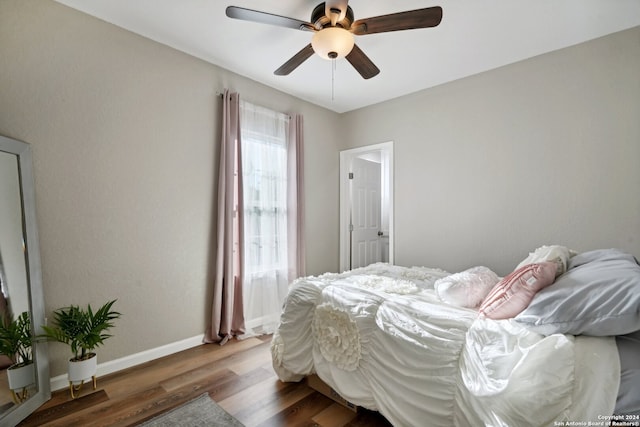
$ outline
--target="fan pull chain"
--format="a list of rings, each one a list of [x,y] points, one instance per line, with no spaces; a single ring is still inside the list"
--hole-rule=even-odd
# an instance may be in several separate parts
[[[332,65],[332,101],[334,101],[334,95],[335,79],[336,61],[335,57],[334,59],[331,59]]]

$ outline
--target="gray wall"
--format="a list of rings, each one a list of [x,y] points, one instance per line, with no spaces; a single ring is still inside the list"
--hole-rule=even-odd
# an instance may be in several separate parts
[[[397,264],[438,266],[454,272],[476,265],[487,265],[500,274],[506,274],[531,251],[544,244],[562,244],[579,251],[615,247],[640,255],[640,27],[544,55],[343,115],[347,148],[395,140],[395,259]]]
[[[314,196],[307,199],[307,235],[310,243],[307,253],[308,273],[314,274],[337,269],[338,134],[327,133],[337,119],[337,114],[302,101],[48,0],[4,0],[0,1],[0,134],[32,144],[35,173],[37,214],[42,260],[46,312],[70,304],[101,304],[112,298],[119,298],[115,308],[124,314],[107,345],[100,350],[100,363],[201,334],[205,330],[210,304],[209,289],[216,249],[212,248],[219,136],[220,99],[215,94],[225,88],[237,90],[246,100],[285,112],[299,112],[305,116],[306,193]],[[52,376],[66,372],[65,346],[52,344]]]
[[[617,246],[640,256],[640,124],[640,32],[638,28],[340,116],[47,0],[1,0],[0,11],[0,133],[33,144],[37,206],[47,311],[72,303],[100,303],[118,297],[117,309],[124,312],[113,337],[100,352],[101,363],[203,333],[205,329],[214,254],[211,244],[217,169],[219,101],[214,94],[226,87],[239,91],[247,100],[282,111],[299,112],[305,116],[308,273],[313,274],[338,269],[338,151],[343,149],[393,140],[395,144],[395,194],[396,260],[398,264],[438,266],[454,271],[474,265],[488,265],[503,275],[540,244],[560,243],[580,250]],[[66,372],[64,350],[52,344],[52,376]]]

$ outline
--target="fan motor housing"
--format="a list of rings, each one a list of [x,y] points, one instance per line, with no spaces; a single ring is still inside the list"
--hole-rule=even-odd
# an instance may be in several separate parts
[[[325,3],[323,2],[314,8],[313,12],[312,12],[310,21],[318,31],[326,27],[331,25],[331,21],[330,17],[326,15],[325,10]],[[351,25],[354,21],[354,16],[352,8],[349,6],[347,6],[347,10],[344,19],[336,23],[336,25],[348,30],[350,29]]]

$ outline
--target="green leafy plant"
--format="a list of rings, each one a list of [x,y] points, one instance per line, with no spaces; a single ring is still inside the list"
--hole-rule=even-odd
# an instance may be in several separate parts
[[[15,319],[10,321],[4,319],[0,325],[0,353],[10,358],[14,365],[24,366],[32,363],[32,347],[34,339],[32,335],[30,317],[28,312],[24,312]]]
[[[44,333],[42,336],[48,340],[60,342],[69,345],[74,356],[71,361],[85,360],[94,349],[104,344],[105,340],[113,335],[105,333],[114,326],[113,321],[121,316],[121,313],[111,310],[116,299],[108,302],[94,312],[89,304],[86,309],[73,305],[55,310],[53,314],[52,326],[43,326]]]

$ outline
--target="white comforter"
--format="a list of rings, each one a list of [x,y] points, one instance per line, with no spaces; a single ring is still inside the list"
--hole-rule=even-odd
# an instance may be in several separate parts
[[[449,274],[443,270],[420,267],[407,268],[382,264],[374,265],[344,273],[302,278],[293,283],[285,303],[280,324],[272,339],[273,366],[282,381],[298,381],[308,374],[316,373],[351,403],[380,412],[395,426],[525,426],[568,425],[591,421],[603,426],[603,418],[613,413],[619,382],[619,362],[614,339],[555,335],[544,337],[508,320],[497,321],[479,318],[476,311],[441,303],[433,289],[434,281]]]

